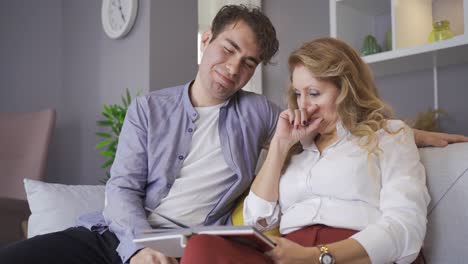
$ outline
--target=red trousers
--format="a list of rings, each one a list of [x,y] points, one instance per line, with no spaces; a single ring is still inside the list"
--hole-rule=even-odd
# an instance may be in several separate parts
[[[208,264],[212,263],[219,264],[231,264],[236,263],[251,264],[273,263],[271,259],[263,253],[243,244],[216,236],[208,235],[197,235],[190,238],[187,245],[181,260],[181,264]],[[314,246],[322,244],[327,244],[346,239],[356,233],[357,231],[339,228],[333,228],[322,225],[315,225],[306,227],[286,235],[284,237],[303,246]]]

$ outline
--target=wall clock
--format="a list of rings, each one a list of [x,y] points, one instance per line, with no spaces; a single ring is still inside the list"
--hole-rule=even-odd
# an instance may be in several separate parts
[[[138,4],[138,0],[103,0],[102,5],[101,16],[103,28],[105,32],[110,38],[115,39],[121,38],[128,34],[134,25],[137,14]]]

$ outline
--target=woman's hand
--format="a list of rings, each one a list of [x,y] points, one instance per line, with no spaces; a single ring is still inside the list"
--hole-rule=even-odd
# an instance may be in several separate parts
[[[296,243],[285,238],[280,237],[276,237],[268,236],[272,241],[276,243],[276,247],[272,250],[266,253],[265,254],[272,258],[275,264],[302,264],[318,263],[319,254],[320,254],[318,249],[314,247],[304,247]]]
[[[442,133],[425,131],[416,129],[413,129],[416,143],[418,147],[432,146],[437,147],[444,147],[451,143],[468,142],[468,137],[462,135]]]
[[[275,134],[273,139],[287,144],[291,146],[300,140],[308,139],[312,137],[313,138],[317,133],[316,131],[323,119],[321,118],[314,118],[313,115],[318,109],[319,106],[313,105],[306,109],[288,109],[282,112],[281,112],[277,125]]]

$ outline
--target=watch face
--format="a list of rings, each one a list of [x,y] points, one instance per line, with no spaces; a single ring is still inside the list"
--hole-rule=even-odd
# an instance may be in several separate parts
[[[320,257],[320,260],[321,264],[332,264],[334,263],[334,259],[332,255],[328,253],[322,253]]]

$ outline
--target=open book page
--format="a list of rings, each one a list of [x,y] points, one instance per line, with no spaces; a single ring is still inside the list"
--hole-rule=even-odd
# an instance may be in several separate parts
[[[247,226],[206,226],[202,227],[198,227],[178,229],[174,229],[170,231],[162,231],[157,230],[146,232],[136,237],[133,241],[138,244],[155,249],[167,256],[176,257],[181,257],[188,239],[195,234],[207,234],[220,236],[237,241],[252,247],[262,252],[268,251],[274,248],[275,244],[267,237],[253,227]]]
[[[207,234],[223,236],[225,238],[234,240],[238,242],[246,244],[260,251],[264,252],[272,250],[275,246],[275,243],[266,236],[261,233],[258,229],[248,226],[214,226],[210,227],[204,227],[200,228],[195,232],[198,234]]]

